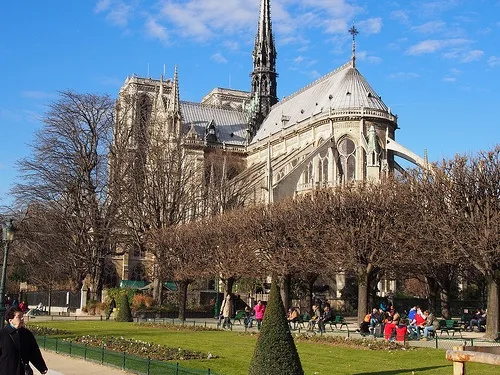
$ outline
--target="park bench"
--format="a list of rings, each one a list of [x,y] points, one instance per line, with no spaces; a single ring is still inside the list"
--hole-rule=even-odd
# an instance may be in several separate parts
[[[238,311],[233,318],[233,320],[232,324],[235,324],[237,320],[240,323],[238,324],[242,324],[242,321],[241,321],[243,318],[243,324],[247,325],[246,324],[246,322],[247,314],[244,312],[246,311]]]
[[[467,330],[469,327],[471,319],[472,321],[473,315],[474,314],[469,313],[465,313],[461,315],[460,324],[460,325],[463,330]]]
[[[311,318],[309,314],[308,313],[304,313],[299,315],[299,319],[296,321],[292,323],[290,323],[290,328],[293,330],[295,330],[300,328],[305,329],[305,324],[308,323]]]
[[[450,332],[452,332],[454,337],[455,332],[458,332],[462,338],[462,329],[461,324],[459,321],[451,319],[447,319],[447,320],[444,319],[439,321],[440,325],[439,330],[442,335],[444,331],[445,332],[449,335]]]
[[[341,315],[336,315],[334,320],[328,322],[332,331],[335,329],[342,329],[342,326],[345,326],[348,331],[348,325],[343,316]]]

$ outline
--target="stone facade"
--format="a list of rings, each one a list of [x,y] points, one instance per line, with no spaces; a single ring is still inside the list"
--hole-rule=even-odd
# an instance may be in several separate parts
[[[278,103],[276,93],[276,53],[272,31],[269,0],[262,0],[257,34],[253,54],[253,70],[251,74],[250,92],[215,87],[200,103],[180,101],[179,81],[176,69],[173,79],[128,78],[120,92],[120,100],[126,97],[135,102],[140,98],[147,104],[147,117],[156,118],[159,129],[167,137],[171,134],[178,134],[183,138],[182,146],[201,164],[212,149],[238,156],[244,161],[246,175],[252,175],[250,186],[253,192],[251,199],[268,203],[314,189],[368,179],[376,181],[400,168],[394,156],[401,157],[421,166],[427,164],[424,160],[395,141],[398,119],[357,69],[353,28],[352,55],[346,63]],[[115,261],[121,272],[120,279],[130,279],[132,266],[149,258],[131,252]],[[132,128],[137,126],[141,115],[138,107],[133,109],[126,124]],[[343,285],[344,281],[339,279],[336,284]]]

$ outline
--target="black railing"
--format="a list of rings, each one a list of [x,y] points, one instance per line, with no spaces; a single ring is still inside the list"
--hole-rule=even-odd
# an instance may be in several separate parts
[[[102,347],[94,347],[71,342],[71,341],[45,336],[36,336],[38,342],[40,347],[48,350],[93,362],[121,369],[130,372],[143,375],[218,375],[209,369],[203,370],[182,367],[178,362],[174,363],[155,360],[130,355],[125,352],[118,352],[109,350]]]

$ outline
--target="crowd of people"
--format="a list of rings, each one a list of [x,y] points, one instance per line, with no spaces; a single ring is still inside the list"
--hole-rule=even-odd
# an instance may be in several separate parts
[[[363,335],[372,335],[390,340],[404,341],[405,339],[428,340],[440,329],[440,322],[434,313],[429,310],[425,310],[417,305],[412,306],[409,310],[404,312],[403,317],[396,310],[394,305],[383,302],[377,307],[373,308],[371,313],[366,315],[360,325],[358,331]],[[311,314],[301,314],[299,307],[288,308],[287,319],[290,329],[296,328],[298,323],[307,325],[307,331],[318,331],[324,334],[326,324],[334,322],[336,317],[328,302],[316,301],[312,308]],[[253,308],[246,306],[244,310],[244,325],[250,329],[256,323],[259,330],[264,317],[265,305],[260,299]],[[229,327],[231,323],[231,317],[234,317],[234,305],[231,301],[231,295],[227,295],[223,303],[219,319],[222,324],[223,328]],[[481,309],[477,309],[466,329],[472,331],[476,328],[480,331],[484,330],[486,319],[486,312]]]
[[[13,299],[9,296],[5,296],[4,299],[4,304],[6,308],[7,309],[11,307],[19,307],[23,313],[24,315],[29,309],[28,305],[23,299],[20,303],[16,298]],[[39,304],[43,307],[43,305]]]
[[[418,340],[428,340],[440,327],[439,319],[429,310],[423,310],[419,305],[411,306],[404,320],[396,310],[393,305],[387,305],[382,302],[379,308],[373,308],[372,312],[367,314],[360,325],[359,332],[363,335],[383,336],[385,339],[402,341],[406,338]],[[467,324],[466,330],[471,331],[475,328],[479,331],[484,331],[486,322],[486,312],[481,309],[477,309]]]
[[[227,294],[222,303],[219,316],[219,323],[223,329],[230,328],[232,323],[231,320],[236,314],[236,308],[237,300],[242,300],[236,297],[231,294]],[[247,328],[251,328],[256,324],[259,331],[264,317],[266,306],[262,300],[258,300],[253,308],[247,305],[244,308],[244,324]]]
[[[409,311],[407,316],[404,320],[396,310],[393,305],[389,305],[381,304],[379,308],[373,308],[372,312],[366,315],[363,321],[360,325],[360,333],[366,335],[371,334],[377,336],[382,336],[388,340],[396,339],[398,341],[404,341],[406,337],[421,340],[428,340],[432,334],[439,329],[439,321],[433,313],[429,310],[423,310],[418,306],[413,306]]]

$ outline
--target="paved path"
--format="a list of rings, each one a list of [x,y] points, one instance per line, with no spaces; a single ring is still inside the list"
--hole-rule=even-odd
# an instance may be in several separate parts
[[[49,369],[48,375],[85,375],[89,374],[94,375],[122,375],[133,374],[115,368],[101,365],[81,359],[75,358],[49,351],[42,350],[42,354]],[[34,369],[35,374],[38,374],[38,370]]]

